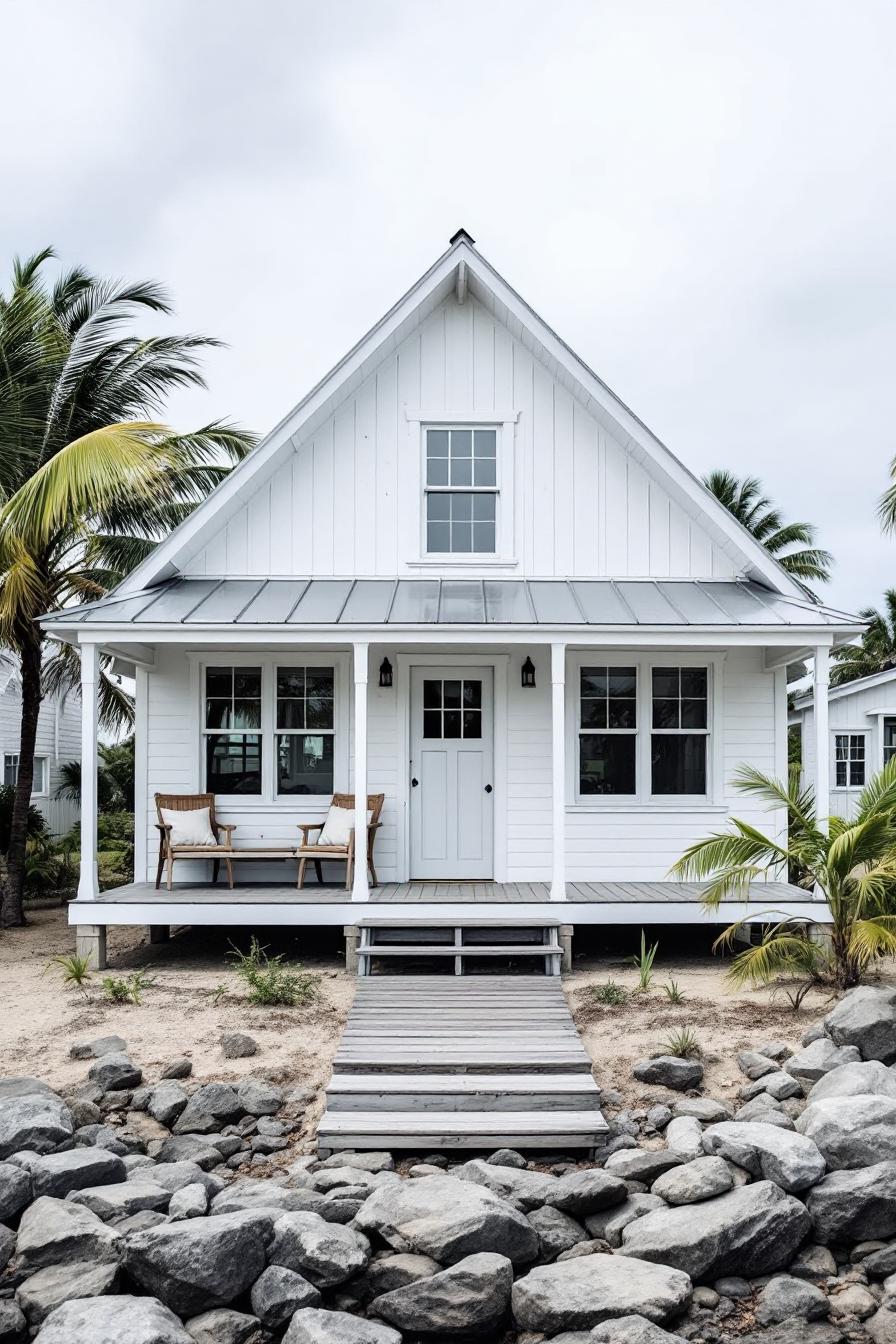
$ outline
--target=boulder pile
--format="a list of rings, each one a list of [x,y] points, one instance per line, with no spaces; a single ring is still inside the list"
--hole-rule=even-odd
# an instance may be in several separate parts
[[[253,1075],[238,1082],[194,1083],[187,1060],[176,1060],[149,1084],[119,1037],[77,1044],[71,1053],[89,1064],[86,1082],[64,1097],[34,1077],[0,1079],[0,1344],[380,1344],[459,1340],[612,1344],[763,1344],[896,1344],[896,991],[864,987],[846,996],[793,1054],[779,1042],[761,1043],[738,1058],[744,1080],[737,1106],[696,1092],[699,1073],[648,1060],[634,1072],[658,1092],[642,1110],[626,1109],[619,1094],[603,1094],[611,1129],[607,1147],[586,1162],[560,1153],[531,1159],[507,1149],[472,1159],[438,1152],[411,1160],[375,1152],[296,1157],[292,1151],[309,1097]]]

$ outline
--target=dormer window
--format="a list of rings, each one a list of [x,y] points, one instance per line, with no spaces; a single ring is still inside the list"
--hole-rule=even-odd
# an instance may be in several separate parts
[[[462,554],[496,554],[497,474],[497,430],[493,427],[426,428],[425,435],[426,461],[425,486],[426,520],[426,550],[429,555]]]

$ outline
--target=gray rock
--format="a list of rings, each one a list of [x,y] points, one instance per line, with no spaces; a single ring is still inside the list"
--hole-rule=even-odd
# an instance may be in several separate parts
[[[628,1190],[624,1181],[617,1175],[595,1168],[582,1171],[576,1171],[557,1178],[549,1190],[545,1204],[570,1215],[583,1216],[617,1206],[627,1198]]]
[[[896,1069],[875,1060],[842,1065],[828,1073],[813,1085],[808,1095],[809,1103],[840,1096],[879,1095],[896,1098]]]
[[[183,1161],[189,1161],[207,1171],[221,1162],[222,1156],[218,1148],[202,1135],[192,1134],[174,1135],[164,1141],[155,1155],[158,1161],[167,1164],[179,1163]]]
[[[776,1276],[761,1290],[756,1307],[756,1320],[763,1325],[779,1324],[795,1318],[808,1320],[824,1318],[828,1313],[828,1299],[820,1288],[802,1279],[786,1276]]]
[[[506,1257],[492,1253],[482,1253],[469,1256],[440,1272],[380,1296],[370,1304],[369,1313],[383,1318],[403,1331],[423,1333],[449,1337],[483,1332],[496,1328],[507,1314],[513,1280],[513,1266]]]
[[[430,1257],[411,1253],[399,1253],[372,1260],[364,1274],[352,1286],[361,1288],[366,1300],[370,1300],[383,1294],[430,1276],[441,1271],[442,1267],[439,1263]]]
[[[66,1264],[78,1261],[89,1261],[99,1264],[115,1262],[120,1258],[121,1237],[91,1211],[68,1200],[40,1197],[25,1210],[20,1219],[17,1241],[17,1268],[29,1272],[49,1265]]]
[[[678,1154],[667,1150],[630,1149],[617,1152],[611,1155],[605,1163],[605,1171],[624,1180],[638,1181],[650,1186],[656,1178],[674,1167],[681,1165],[682,1159]]]
[[[375,1190],[357,1213],[356,1223],[362,1230],[375,1232],[395,1250],[423,1252],[444,1264],[455,1263],[469,1254],[490,1251],[506,1256],[516,1265],[532,1262],[538,1254],[538,1234],[522,1213],[485,1187],[447,1175],[424,1177]]]
[[[153,1298],[122,1295],[100,1297],[70,1300],[53,1312],[44,1324],[37,1337],[39,1344],[150,1344],[196,1344],[177,1317],[160,1302]]]
[[[683,1097],[675,1100],[672,1104],[673,1116],[678,1117],[685,1116],[694,1118],[705,1124],[718,1123],[732,1118],[733,1108],[726,1102],[707,1097]]]
[[[127,1050],[127,1044],[122,1038],[116,1035],[110,1035],[87,1042],[76,1042],[71,1046],[69,1051],[70,1057],[75,1059],[98,1058],[110,1054],[125,1054]]]
[[[739,1053],[737,1059],[738,1066],[748,1079],[754,1081],[763,1077],[768,1074],[778,1071],[779,1067],[774,1060],[758,1051],[745,1050]]]
[[[664,1199],[651,1193],[638,1193],[630,1196],[618,1207],[590,1216],[585,1220],[585,1225],[590,1237],[606,1241],[613,1249],[621,1246],[623,1229],[636,1219],[659,1208],[666,1207]]]
[[[815,1142],[831,1170],[850,1169],[896,1159],[896,1098],[860,1095],[823,1099],[807,1107],[797,1122],[797,1130]]]
[[[154,1183],[161,1186],[172,1194],[189,1185],[197,1183],[202,1184],[211,1198],[219,1193],[224,1187],[223,1181],[218,1177],[205,1172],[197,1163],[186,1160],[168,1162],[158,1162],[151,1164],[152,1170],[140,1169],[134,1179],[142,1179],[149,1176]]]
[[[171,1061],[162,1068],[160,1075],[161,1080],[183,1080],[191,1076],[193,1068],[192,1061],[185,1057],[180,1057]]]
[[[70,1139],[74,1131],[74,1123],[69,1109],[61,1099],[53,1093],[38,1093],[0,1096],[0,1161],[22,1150],[34,1151],[41,1154],[50,1152],[60,1144]]]
[[[695,1280],[709,1281],[734,1271],[747,1277],[772,1272],[788,1264],[810,1230],[811,1222],[804,1205],[771,1182],[763,1181],[741,1187],[697,1205],[655,1210],[624,1228],[621,1253],[674,1266],[686,1272]]]
[[[371,1253],[370,1245],[366,1237],[350,1228],[324,1220],[319,1214],[308,1211],[283,1213],[275,1222],[273,1240],[267,1254],[271,1264],[284,1266],[302,1274],[316,1287],[329,1287],[340,1284],[362,1271],[369,1261]]]
[[[738,1337],[737,1344],[845,1344],[846,1338],[839,1327],[827,1322],[792,1321],[767,1330],[763,1328]]]
[[[875,1314],[864,1321],[864,1327],[871,1344],[896,1344],[896,1313],[884,1306],[881,1307]]]
[[[400,1180],[399,1176],[393,1171],[370,1172],[357,1168],[345,1166],[323,1169],[313,1174],[311,1180],[313,1188],[322,1193],[326,1193],[346,1188],[363,1192],[364,1197],[373,1190]],[[463,1168],[458,1168],[458,1174],[462,1174]]]
[[[58,1095],[45,1081],[27,1076],[12,1076],[0,1079],[0,1101],[13,1098],[36,1095],[44,1095],[58,1098]]]
[[[349,1315],[343,1312],[309,1308],[296,1312],[281,1344],[401,1344],[402,1335],[390,1326]]]
[[[824,1019],[825,1031],[837,1045],[856,1047],[864,1060],[878,1060],[888,1064],[896,1061],[896,988],[883,989],[866,986],[851,990]]]
[[[758,1177],[773,1181],[788,1193],[804,1191],[821,1179],[826,1169],[825,1160],[815,1143],[804,1135],[757,1123],[726,1122],[709,1127],[702,1135],[705,1152],[725,1158]]]
[[[588,1240],[588,1235],[580,1224],[567,1214],[553,1207],[546,1206],[529,1213],[529,1221],[539,1235],[539,1262],[549,1262],[555,1259],[564,1251],[575,1245]]]
[[[217,1308],[201,1314],[192,1318],[186,1322],[186,1329],[195,1344],[253,1344],[259,1339],[259,1322],[256,1317],[228,1308]]]
[[[170,1201],[168,1205],[168,1216],[171,1221],[179,1221],[185,1219],[204,1216],[208,1209],[208,1194],[204,1185],[198,1182],[183,1187],[170,1196]]]
[[[803,1088],[799,1080],[785,1070],[779,1070],[778,1072],[764,1076],[753,1086],[764,1091],[768,1095],[776,1100],[781,1101],[796,1097],[803,1097]]]
[[[74,1191],[68,1197],[71,1202],[89,1209],[105,1222],[131,1215],[144,1210],[165,1211],[168,1207],[171,1196],[167,1190],[149,1180],[124,1180],[119,1184],[93,1187]]]
[[[188,1103],[188,1095],[177,1081],[169,1080],[159,1083],[148,1091],[145,1108],[148,1114],[164,1126],[171,1128]]]
[[[246,1033],[232,1032],[221,1036],[220,1043],[223,1056],[228,1059],[250,1057],[258,1053],[258,1043],[254,1038]]]
[[[12,1257],[15,1250],[16,1238],[16,1234],[7,1226],[0,1224],[0,1274],[2,1274]],[[2,1336],[0,1336],[0,1341],[2,1341]]]
[[[236,1090],[239,1101],[245,1113],[252,1116],[273,1115],[284,1105],[284,1094],[281,1088],[264,1080],[252,1077],[246,1077],[237,1084]]]
[[[647,1124],[649,1128],[658,1132],[663,1132],[672,1118],[672,1112],[671,1108],[663,1104],[657,1104],[650,1108],[647,1115]]]
[[[124,1053],[109,1053],[100,1056],[88,1071],[88,1077],[105,1091],[113,1091],[129,1089],[139,1086],[142,1079],[142,1070]]]
[[[635,1078],[642,1082],[667,1087],[674,1090],[684,1091],[699,1085],[702,1080],[704,1071],[703,1066],[699,1061],[672,1056],[661,1056],[637,1063],[633,1070]]]
[[[212,1082],[201,1086],[192,1096],[172,1127],[175,1135],[200,1135],[214,1133],[226,1125],[237,1121],[246,1113],[246,1109],[234,1088],[228,1084]]]
[[[703,1124],[694,1116],[680,1116],[672,1118],[665,1130],[665,1140],[670,1151],[676,1154],[685,1162],[689,1162],[703,1154],[702,1138]]]
[[[165,1224],[130,1236],[126,1244],[125,1263],[130,1277],[149,1292],[157,1296],[181,1316],[192,1316],[214,1308],[226,1306],[247,1290],[264,1269],[266,1261],[265,1249],[271,1233],[272,1218],[255,1213],[234,1213]]]
[[[651,1188],[651,1193],[672,1205],[681,1205],[697,1203],[724,1193],[732,1187],[733,1181],[730,1169],[722,1157],[705,1156],[670,1170],[659,1177]]]
[[[372,1150],[361,1152],[338,1152],[316,1164],[317,1168],[324,1169],[335,1166],[351,1167],[370,1172],[394,1170],[395,1164],[393,1157],[389,1152]],[[304,1158],[295,1162],[289,1170],[295,1176],[302,1169],[301,1164],[308,1164],[312,1159]],[[511,1150],[500,1150],[505,1153]]]
[[[866,1256],[862,1262],[862,1268],[870,1279],[887,1279],[892,1275],[896,1275],[896,1240],[887,1246],[879,1249]]]
[[[855,1319],[863,1320],[873,1314],[877,1307],[877,1298],[867,1287],[858,1283],[849,1283],[830,1298],[830,1310],[833,1317],[852,1323]]]
[[[17,1165],[5,1162],[0,1164],[0,1223],[13,1217],[32,1200],[32,1184],[30,1173]]]
[[[677,1334],[672,1334],[651,1322],[641,1315],[629,1315],[598,1326],[585,1337],[591,1344],[680,1344],[682,1337]],[[551,1344],[559,1344],[560,1337],[555,1337]]]
[[[801,1249],[787,1267],[789,1275],[811,1281],[824,1281],[828,1278],[836,1276],[837,1266],[835,1258],[826,1246],[815,1244],[808,1244]]]
[[[98,1297],[115,1291],[119,1274],[119,1266],[113,1263],[95,1265],[89,1262],[74,1262],[68,1264],[47,1266],[26,1279],[17,1291],[16,1299],[32,1328],[41,1324],[50,1314],[64,1303],[73,1299]]]
[[[63,1199],[69,1192],[84,1188],[123,1181],[127,1175],[122,1158],[102,1148],[78,1148],[37,1157],[30,1165],[30,1169],[35,1198],[44,1195]]]
[[[1,1299],[0,1304],[0,1344],[25,1344],[29,1336],[28,1326],[24,1316],[16,1302],[11,1299]]]
[[[513,1167],[492,1165],[477,1159],[460,1164],[453,1173],[458,1179],[474,1182],[485,1187],[502,1198],[512,1202],[525,1211],[531,1210],[544,1205],[557,1179],[546,1174]]]
[[[812,1220],[815,1237],[823,1245],[862,1239],[896,1237],[896,1161],[886,1161],[855,1170],[833,1172],[815,1185],[807,1197],[807,1207]]]
[[[619,1256],[590,1255],[532,1269],[515,1283],[512,1292],[513,1318],[520,1329],[552,1333],[565,1329],[589,1329],[604,1321],[637,1313],[660,1325],[685,1310],[691,1298],[691,1281],[686,1274],[673,1268]]]
[[[321,1194],[304,1188],[294,1189],[277,1184],[273,1181],[247,1178],[235,1182],[214,1197],[212,1201],[213,1214],[263,1208],[285,1212],[313,1211],[318,1212],[326,1206],[326,1200]]]
[[[257,1279],[251,1290],[251,1308],[264,1325],[273,1328],[285,1325],[296,1311],[302,1308],[317,1306],[322,1300],[319,1290],[299,1273],[284,1266],[270,1264]]]
[[[508,1148],[502,1148],[491,1154],[486,1160],[489,1164],[514,1167],[521,1169],[527,1167],[527,1160],[518,1152]]]
[[[821,1037],[792,1056],[785,1062],[784,1069],[793,1076],[813,1083],[834,1069],[849,1063],[858,1062],[861,1058],[859,1051],[853,1046],[839,1046],[827,1037]]]

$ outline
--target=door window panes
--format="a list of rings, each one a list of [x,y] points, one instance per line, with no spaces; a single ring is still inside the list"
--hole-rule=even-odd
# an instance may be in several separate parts
[[[425,739],[482,739],[482,680],[464,679],[425,679],[423,685],[423,735]]]

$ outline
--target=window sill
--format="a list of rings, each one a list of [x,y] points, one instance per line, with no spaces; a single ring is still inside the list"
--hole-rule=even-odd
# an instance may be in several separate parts
[[[248,812],[267,812],[274,811],[286,813],[294,813],[307,810],[312,811],[326,810],[332,802],[332,794],[325,795],[302,795],[294,801],[290,799],[265,800],[253,795],[245,798],[237,797],[233,795],[215,795],[215,806],[216,814],[233,811]]]
[[[467,558],[459,559],[457,555],[447,554],[441,556],[437,556],[405,561],[406,568],[480,568],[484,567],[497,568],[518,568],[519,561],[515,559],[504,559],[489,555],[481,554],[472,554]]]
[[[611,802],[568,803],[565,809],[567,813],[599,814],[604,813],[643,813],[690,814],[695,813],[724,815],[728,813],[729,807],[725,804],[712,803],[705,800],[679,801],[674,804],[634,800],[628,803],[615,800]]]

